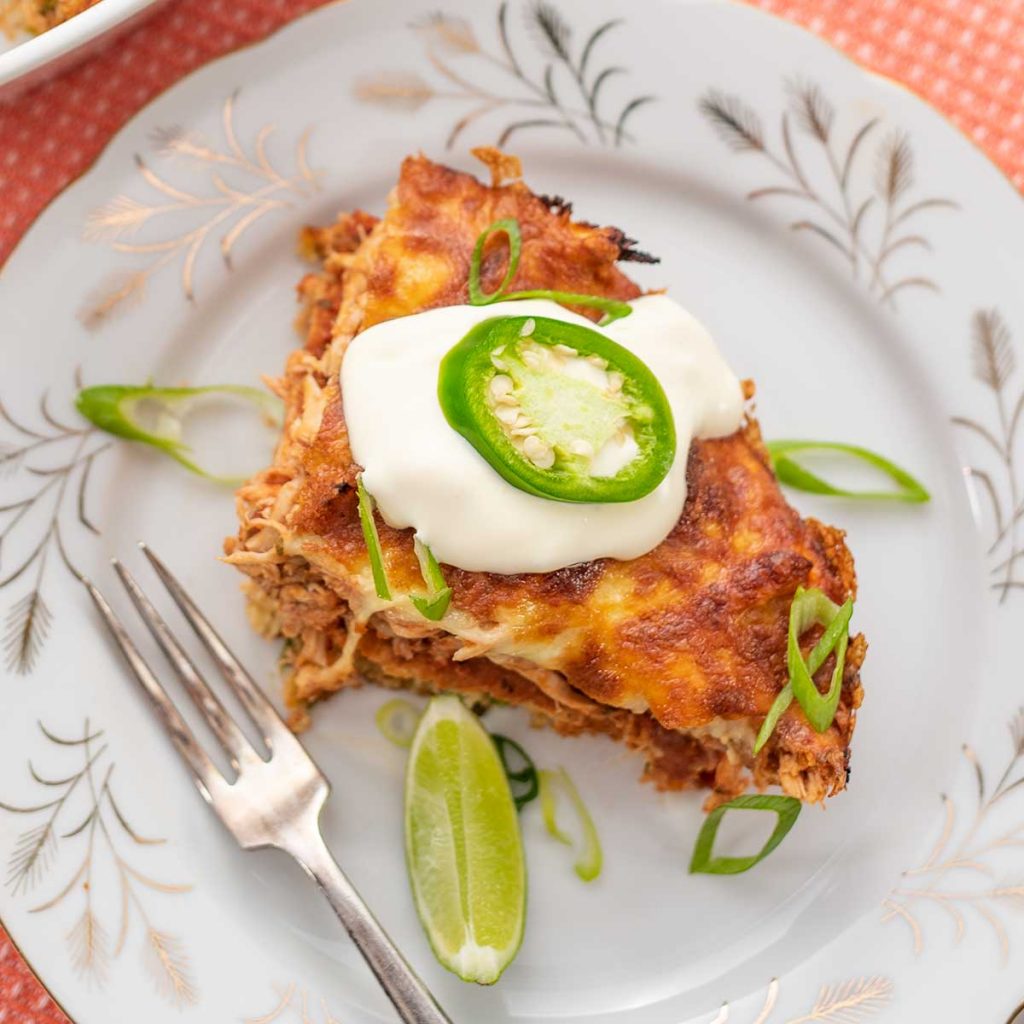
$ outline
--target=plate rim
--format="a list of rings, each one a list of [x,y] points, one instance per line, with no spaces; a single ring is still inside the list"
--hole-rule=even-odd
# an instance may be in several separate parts
[[[43,68],[53,61],[100,37],[137,14],[165,0],[102,0],[71,18],[38,35],[17,42],[11,48],[0,55],[0,96],[3,102],[18,102],[18,94],[7,97],[4,93],[24,77]]]
[[[161,2],[161,0],[104,0],[100,4],[38,38],[21,44],[9,53],[0,56],[0,89],[31,71],[93,39],[140,11]],[[904,82],[871,68],[854,56],[806,26],[790,20],[778,11],[755,7],[743,0],[710,0],[715,6],[728,6],[768,17],[790,29],[797,30],[833,54],[839,56],[860,73],[883,84],[896,87],[917,105],[935,115],[958,136],[966,140],[988,165],[995,169],[1019,202],[1024,197],[1007,173],[972,136],[946,113],[930,103]],[[38,221],[54,201],[89,177],[114,141],[155,103],[197,73],[247,49],[257,48],[308,17],[335,6],[347,5],[356,6],[357,0],[327,0],[276,27],[265,36],[221,53],[172,82],[161,92],[151,97],[106,139],[88,165],[50,197],[19,237],[0,266],[0,273],[35,228]],[[117,5],[121,16],[110,15],[102,26],[49,56],[14,74],[4,74],[5,59],[35,42],[41,41],[95,11]],[[39,972],[23,953],[17,941],[0,916],[0,925],[21,961],[55,1005],[74,1023],[74,1019],[55,993],[48,987]],[[684,7],[709,0],[683,0]],[[368,7],[372,0],[362,0]]]

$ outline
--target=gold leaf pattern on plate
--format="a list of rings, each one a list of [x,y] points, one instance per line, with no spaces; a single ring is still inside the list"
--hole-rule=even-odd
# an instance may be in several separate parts
[[[352,91],[358,100],[412,112],[435,100],[460,102],[464,109],[447,134],[445,148],[452,148],[464,132],[474,124],[491,125],[491,141],[501,148],[522,131],[541,129],[568,132],[583,144],[618,146],[632,139],[627,127],[636,111],[656,100],[653,95],[638,95],[611,105],[608,84],[629,73],[625,67],[605,61],[597,67],[606,40],[624,23],[621,17],[605,21],[577,38],[576,29],[557,8],[543,0],[524,7],[525,35],[534,51],[530,59],[510,23],[508,2],[499,3],[496,16],[496,40],[493,49],[484,47],[470,21],[441,12],[427,16],[411,26],[423,41],[427,60],[436,76],[437,86],[414,70],[386,70],[356,80]],[[501,84],[484,85],[484,72],[497,77]]]
[[[325,1001],[321,999],[317,1007],[313,1008],[313,1001],[306,990],[300,988],[293,982],[278,991],[275,1004],[270,1010],[257,1016],[243,1018],[243,1024],[342,1024],[328,1010]]]
[[[116,443],[86,422],[70,426],[52,412],[48,391],[42,393],[37,406],[37,422],[14,417],[0,401],[0,429],[5,429],[14,439],[0,445],[0,474],[6,475],[3,502],[0,506],[0,590],[28,584],[28,589],[9,606],[4,617],[0,638],[5,668],[25,676],[35,670],[50,630],[52,615],[44,594],[49,566],[59,561],[74,578],[81,578],[72,556],[71,531],[97,536],[100,532],[88,515],[87,502],[93,466]],[[11,564],[5,559],[6,549],[16,538],[21,552]],[[74,384],[76,391],[83,384],[76,370]],[[33,859],[45,856],[45,848],[34,852]]]
[[[42,792],[38,802],[25,805],[0,803],[0,810],[39,821],[17,839],[9,857],[6,883],[13,894],[21,894],[42,885],[52,870],[62,869],[65,880],[44,900],[28,908],[31,914],[47,913],[74,902],[82,906],[66,936],[69,958],[76,972],[90,983],[103,987],[109,979],[111,961],[119,957],[128,942],[132,918],[137,918],[142,928],[141,951],[158,993],[170,1004],[182,1008],[198,1001],[187,955],[178,937],[156,928],[151,919],[146,893],[183,894],[192,886],[163,882],[142,872],[129,854],[133,849],[161,844],[165,840],[145,837],[129,824],[121,805],[115,798],[112,781],[115,766],[102,730],[93,731],[87,718],[80,736],[62,737],[38,723],[55,763],[59,760],[62,766],[56,775],[44,774],[29,761],[29,774]],[[116,924],[117,932],[112,949],[108,924]],[[74,866],[63,869],[68,858]],[[69,758],[76,765],[69,772]]]
[[[836,1024],[857,1024],[868,1019],[887,1005],[893,993],[893,984],[887,977],[876,976],[850,979],[837,984],[822,986],[815,1002],[807,1012],[784,1020],[779,1019],[779,1024],[813,1024],[817,1022],[832,1022]],[[780,982],[774,978],[767,987],[762,1005],[750,1024],[774,1024],[774,1012],[780,995]],[[710,1024],[740,1024],[727,1003]]]
[[[962,748],[977,782],[977,806],[965,829],[958,835],[958,810],[951,797],[943,796],[944,821],[939,835],[929,855],[921,865],[905,872],[901,884],[891,892],[883,904],[883,921],[899,919],[906,923],[911,933],[915,953],[921,954],[926,946],[922,914],[925,907],[938,907],[950,920],[954,930],[954,941],[959,942],[967,932],[969,911],[988,924],[996,940],[1003,964],[1008,963],[1010,950],[1009,936],[999,911],[1012,908],[1024,909],[1024,882],[1013,880],[996,881],[997,853],[1024,847],[1024,816],[1016,814],[1016,824],[990,827],[991,813],[996,806],[1024,792],[1024,773],[1021,769],[1024,756],[1024,709],[1020,709],[1010,722],[1011,748],[1010,757],[994,788],[988,789],[986,774],[974,750],[968,746]]]
[[[780,122],[781,150],[768,144],[760,115],[739,97],[713,88],[700,98],[698,108],[719,136],[736,153],[757,153],[778,173],[779,179],[746,195],[751,202],[767,198],[786,200],[810,211],[807,216],[795,216],[789,223],[791,231],[812,234],[842,256],[855,280],[865,282],[868,292],[882,303],[894,307],[897,295],[911,289],[940,290],[931,277],[907,271],[904,256],[916,250],[930,251],[933,243],[910,224],[927,210],[960,208],[951,199],[932,197],[911,200],[914,183],[914,155],[907,133],[891,130],[874,149],[874,182],[857,173],[864,163],[861,155],[879,132],[880,118],[865,120],[842,144],[836,137],[837,110],[816,84],[793,78],[785,84],[788,103]],[[793,124],[812,141],[828,173],[819,182],[807,168],[805,156],[794,137]]]
[[[1000,594],[1000,603],[1005,602],[1011,591],[1024,589],[1024,579],[1017,574],[1024,547],[1019,538],[1020,521],[1024,514],[1021,486],[1017,473],[1017,435],[1024,412],[1024,386],[1014,393],[1012,379],[1017,370],[1016,359],[1010,327],[997,309],[977,310],[972,319],[971,363],[974,377],[992,393],[995,415],[987,424],[976,418],[956,416],[951,419],[954,424],[968,431],[972,440],[981,444],[987,458],[983,464],[967,466],[966,471],[993,520],[994,536],[987,553],[993,557],[1003,555],[989,569],[996,580],[990,586]]]
[[[216,146],[199,135],[174,126],[157,130],[151,135],[159,161],[180,161],[207,171],[204,189],[176,184],[166,172],[158,170],[139,154],[135,159],[140,178],[156,196],[150,203],[122,194],[90,213],[84,229],[85,239],[109,245],[114,251],[147,258],[140,268],[118,274],[87,299],[78,316],[91,330],[99,327],[142,295],[148,281],[163,268],[178,262],[182,290],[188,301],[195,301],[199,257],[209,243],[216,242],[225,266],[231,268],[234,248],[249,229],[269,214],[291,207],[296,200],[310,197],[318,188],[318,174],[311,169],[306,158],[310,129],[300,134],[294,149],[294,169],[289,175],[277,169],[266,151],[275,126],[265,123],[248,147],[241,145],[235,125],[237,92],[224,100],[221,123],[222,139]],[[170,234],[145,242],[134,240],[146,228],[166,225],[172,229]]]

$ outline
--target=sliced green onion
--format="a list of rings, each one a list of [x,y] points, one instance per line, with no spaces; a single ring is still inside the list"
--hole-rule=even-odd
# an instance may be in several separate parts
[[[780,718],[789,707],[793,699],[793,691],[792,686],[788,681],[774,701],[758,733],[753,750],[754,755],[758,754],[774,731]]]
[[[828,729],[834,719],[842,685],[843,672],[848,641],[848,627],[854,604],[849,599],[839,608],[819,590],[798,588],[790,614],[788,637],[787,660],[793,694],[800,704],[813,728],[820,733]],[[835,651],[835,665],[828,694],[820,694],[811,675],[809,663],[805,661],[799,643],[800,635],[815,622],[826,627],[825,632],[816,647],[824,650],[824,659],[830,651]]]
[[[548,299],[560,304],[600,309],[605,313],[602,325],[627,316],[632,312],[632,308],[627,302],[591,295],[544,289],[535,289],[509,292],[505,290],[513,279],[520,261],[522,242],[520,225],[515,218],[506,218],[493,223],[477,238],[471,258],[468,280],[469,301],[471,305],[488,305],[496,302],[530,299]],[[486,244],[491,235],[503,233],[509,238],[509,259],[507,269],[501,283],[493,292],[485,293],[481,286],[481,275],[483,252]]]
[[[449,605],[452,593],[449,587],[445,592],[432,598],[420,595],[410,595],[410,599],[418,611],[426,618],[431,621],[440,621],[444,616]]]
[[[256,405],[277,423],[281,422],[281,403],[276,397],[261,389],[237,385],[218,385],[199,387],[157,387],[149,385],[100,385],[81,389],[76,398],[76,406],[80,414],[101,430],[118,437],[148,445],[166,454],[190,471],[208,479],[235,485],[245,478],[213,474],[200,466],[189,455],[192,449],[181,440],[182,420],[188,404],[206,395],[226,395],[241,398]],[[156,405],[157,421],[154,429],[148,429],[139,422],[137,408],[142,401]]]
[[[447,611],[453,592],[446,584],[439,565],[427,546],[415,539],[414,548],[428,591],[428,595],[410,595],[411,602],[430,621],[439,621]],[[366,490],[361,475],[357,478],[357,489],[360,521],[364,538],[368,551],[376,595],[383,600],[391,600],[392,596],[387,577],[382,550],[374,517],[374,501]]]
[[[415,539],[414,548],[428,592],[426,596],[410,595],[411,602],[428,620],[437,621],[442,619],[448,608],[452,595],[452,590],[447,585],[439,565],[428,546]]]
[[[520,259],[522,239],[519,222],[514,218],[507,218],[493,222],[477,239],[471,258],[468,280],[469,301],[471,305],[486,305],[499,300],[514,277]],[[503,232],[509,239],[509,260],[506,272],[499,286],[492,293],[485,293],[481,286],[480,278],[483,253],[486,243],[491,236]]]
[[[819,589],[797,590],[790,611],[787,644],[787,661],[789,680],[774,702],[759,731],[754,748],[755,755],[760,751],[774,730],[780,717],[788,708],[795,695],[813,728],[819,732],[825,731],[834,719],[841,689],[853,602],[849,599],[840,607],[828,599]],[[821,696],[812,677],[834,650],[836,661],[828,693]],[[799,645],[799,637],[815,622],[826,628],[805,661]]]
[[[600,321],[603,325],[631,314],[632,308],[627,302],[591,295],[543,289],[534,289],[508,293],[500,297],[497,301],[505,301],[525,299],[548,299],[563,305],[572,305],[603,310],[606,316]]]
[[[492,739],[496,746],[510,784],[516,808],[520,810],[538,796],[539,790],[538,772],[533,761],[520,744],[514,740],[501,734],[492,734]]]
[[[736,798],[718,807],[709,814],[703,824],[697,839],[688,872],[723,875],[742,873],[748,871],[768,856],[777,848],[794,825],[802,809],[801,801],[793,797],[770,795],[749,795]],[[712,857],[712,851],[719,827],[726,812],[733,809],[740,810],[773,811],[778,817],[775,829],[758,854],[747,857]]]
[[[402,749],[411,747],[417,726],[422,715],[422,711],[410,702],[399,698],[395,698],[388,701],[379,708],[375,716],[376,723],[381,733],[391,742]]]
[[[414,542],[414,550],[420,565],[422,575],[430,592],[435,593],[446,589],[446,583],[439,565],[428,546],[417,539]]]
[[[373,513],[374,509],[373,500],[365,489],[361,474],[357,479],[357,487],[359,514],[363,535],[368,551],[373,579],[377,596],[383,600],[391,600],[391,594],[387,579],[382,550]]]
[[[766,443],[772,466],[780,483],[805,492],[856,499],[899,501],[909,503],[922,503],[930,500],[930,494],[920,482],[909,473],[881,455],[863,447],[834,442],[802,440],[780,440]],[[802,451],[825,451],[838,452],[871,465],[889,477],[896,485],[897,489],[892,491],[854,491],[836,487],[799,464],[790,454]]]
[[[603,860],[602,850],[596,828],[583,800],[567,772],[561,768],[556,771],[541,770],[538,774],[542,815],[547,831],[557,840],[566,845],[573,845],[572,838],[558,827],[557,818],[555,787],[560,786],[569,798],[579,820],[582,833],[581,845],[574,867],[576,873],[583,881],[591,881],[598,877],[601,871]]]
[[[553,772],[546,770],[541,770],[538,774],[541,807],[544,824],[549,834],[561,843],[572,846],[572,838],[562,831],[557,824],[556,809],[556,800],[552,784]]]

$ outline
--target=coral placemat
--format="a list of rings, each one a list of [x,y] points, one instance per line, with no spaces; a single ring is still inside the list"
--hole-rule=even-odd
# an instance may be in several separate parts
[[[109,139],[134,113],[184,75],[220,55],[263,38],[293,18],[323,4],[326,0],[175,0],[111,48],[0,109],[0,265],[47,203],[92,164]],[[1024,189],[1024,0],[747,0],[754,5],[795,22],[828,39],[860,63],[903,83],[945,113],[1002,168],[1018,188]],[[66,1024],[66,1018],[50,1000],[0,928],[0,1024]]]

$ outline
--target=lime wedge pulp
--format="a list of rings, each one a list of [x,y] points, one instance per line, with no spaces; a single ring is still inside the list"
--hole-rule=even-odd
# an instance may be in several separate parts
[[[438,696],[431,701],[421,719],[410,751],[405,788],[405,822],[406,856],[416,908],[438,962],[465,981],[493,984],[517,953],[525,929],[526,871],[516,809],[496,747],[474,714],[455,696]]]

